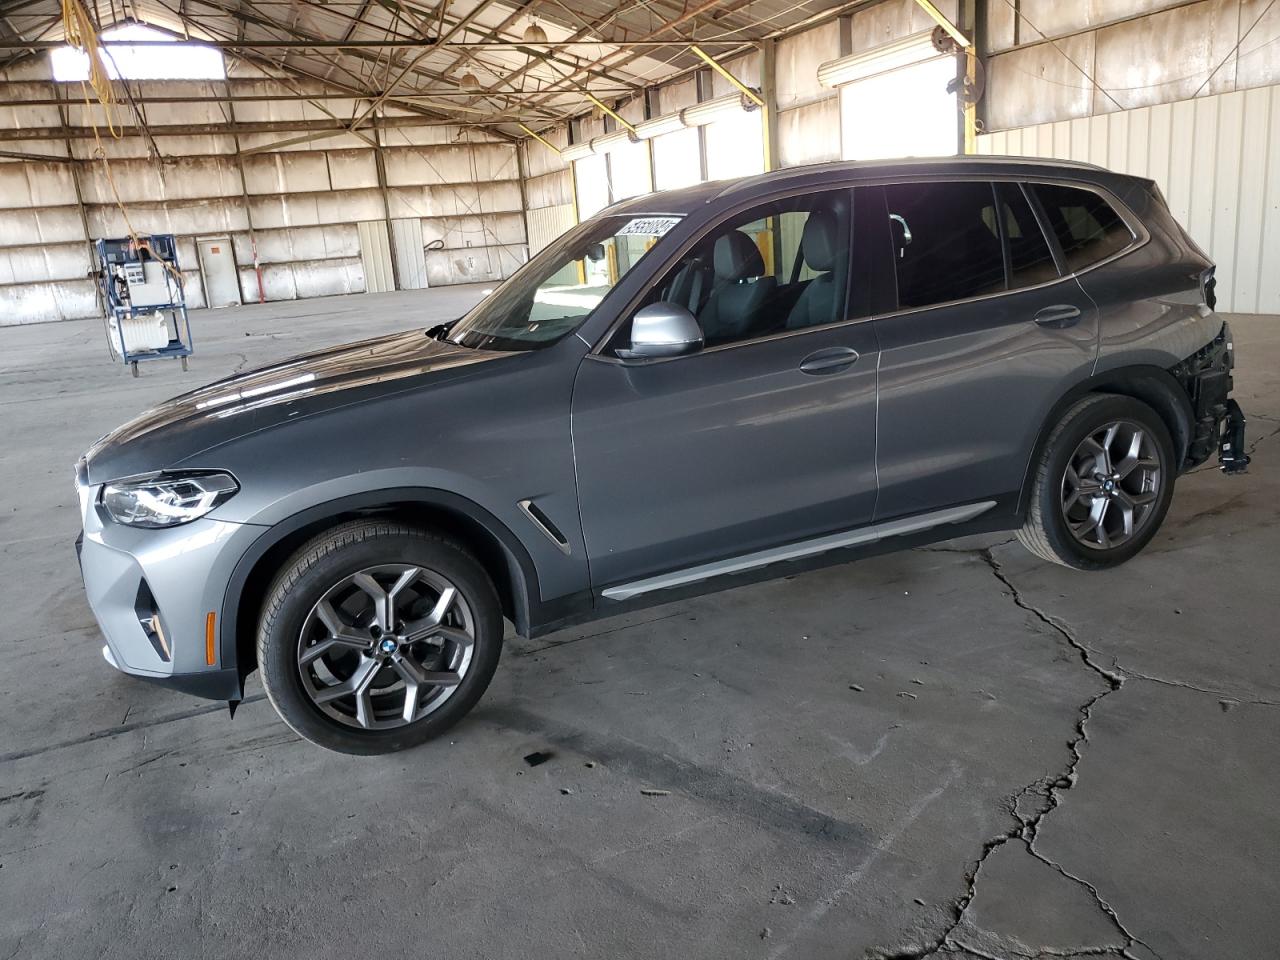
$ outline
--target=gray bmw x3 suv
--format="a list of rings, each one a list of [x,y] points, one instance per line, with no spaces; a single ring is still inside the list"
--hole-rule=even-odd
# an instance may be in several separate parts
[[[406,748],[446,729],[478,702],[497,665],[507,619],[525,637],[683,595],[971,533],[1013,529],[1036,555],[1082,570],[1102,569],[1132,558],[1158,532],[1179,474],[1216,453],[1225,472],[1244,470],[1243,417],[1231,392],[1232,335],[1214,311],[1214,266],[1173,219],[1154,183],[1090,166],[995,158],[810,166],[626,200],[568,231],[460,320],[321,351],[208,385],[147,412],[98,441],[78,463],[83,581],[115,668],[234,705],[254,668],[281,717],[302,736],[335,750],[371,754]]]

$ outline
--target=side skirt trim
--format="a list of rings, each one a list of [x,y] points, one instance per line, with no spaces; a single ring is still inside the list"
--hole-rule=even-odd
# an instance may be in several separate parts
[[[853,530],[741,555],[610,587],[601,592],[604,597],[618,602],[650,592],[684,585],[719,576],[743,572],[775,563],[799,559],[834,550],[872,542],[890,537],[914,533],[945,524],[960,523],[973,519],[996,506],[996,501],[989,500],[875,524]]]

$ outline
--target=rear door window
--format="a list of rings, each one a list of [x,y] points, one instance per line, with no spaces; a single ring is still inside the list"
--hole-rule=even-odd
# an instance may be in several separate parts
[[[1068,271],[1076,272],[1118,253],[1134,241],[1134,234],[1112,206],[1100,195],[1090,190],[1050,184],[1036,184],[1033,188],[1061,247]]]
[[[949,182],[930,181],[888,185],[885,189],[897,263],[898,303],[900,309],[918,308],[1005,291],[1006,287],[1004,259],[993,184],[985,181]]]
[[[1014,290],[1056,280],[1059,274],[1050,246],[1021,187],[1017,183],[1001,182],[996,184],[996,192],[1003,220],[1002,224],[1009,253],[1009,287]]]

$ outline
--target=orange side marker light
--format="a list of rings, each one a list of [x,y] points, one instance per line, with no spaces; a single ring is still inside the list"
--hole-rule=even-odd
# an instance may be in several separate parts
[[[207,664],[213,666],[216,662],[216,613],[213,611],[209,611],[206,617],[205,645],[206,659]]]

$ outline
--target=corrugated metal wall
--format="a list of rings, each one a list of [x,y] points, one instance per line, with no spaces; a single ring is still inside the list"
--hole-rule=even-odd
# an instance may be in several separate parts
[[[1156,180],[1176,217],[1217,263],[1219,309],[1248,313],[1280,313],[1280,86],[1269,86],[1090,117],[1042,124],[978,137],[979,153],[1081,160]]]
[[[574,225],[574,213],[572,204],[561,204],[553,206],[531,209],[527,213],[528,244],[531,257],[537,253]]]
[[[231,237],[244,303],[257,302],[260,293],[249,231],[255,234],[265,300],[277,300],[362,292],[367,286],[360,222],[378,221],[385,241],[387,218],[414,221],[432,249],[419,271],[417,262],[397,263],[406,279],[428,274],[432,284],[497,280],[508,276],[527,258],[516,145],[482,130],[443,125],[419,126],[416,118],[387,105],[382,111],[390,121],[415,123],[376,131],[387,174],[383,190],[372,145],[354,134],[283,146],[284,134],[259,133],[234,136],[225,132],[228,119],[213,102],[149,105],[146,118],[154,130],[169,124],[205,123],[208,135],[157,136],[164,162],[154,162],[141,138],[104,139],[115,183],[138,232],[176,234],[189,306],[205,305],[196,251],[197,238]],[[0,325],[93,316],[99,313],[76,192],[78,178],[90,238],[123,236],[127,231],[90,139],[18,141],[5,143],[6,149],[44,155],[69,149],[73,163],[0,159]],[[236,121],[316,121],[326,117],[317,106],[294,98],[298,92],[324,93],[323,85],[301,81],[284,86],[245,63],[228,59],[228,82],[143,81],[144,93],[208,98],[226,92],[288,99],[238,102],[233,116]],[[78,102],[78,88],[52,84],[47,58],[39,56],[0,73],[0,87],[12,98],[48,98],[52,88],[69,100],[63,108],[48,104],[0,108],[0,130],[23,130],[61,126],[60,108],[74,127],[105,121],[100,108]],[[355,101],[330,101],[334,111],[355,114]],[[237,159],[236,152],[272,147]]]
[[[364,275],[366,292],[377,293],[395,290],[389,241],[385,222],[381,220],[361,221],[357,224]]]
[[[423,239],[422,222],[419,218],[392,219],[392,246],[399,279],[400,289],[423,289],[429,286],[428,282]]]

